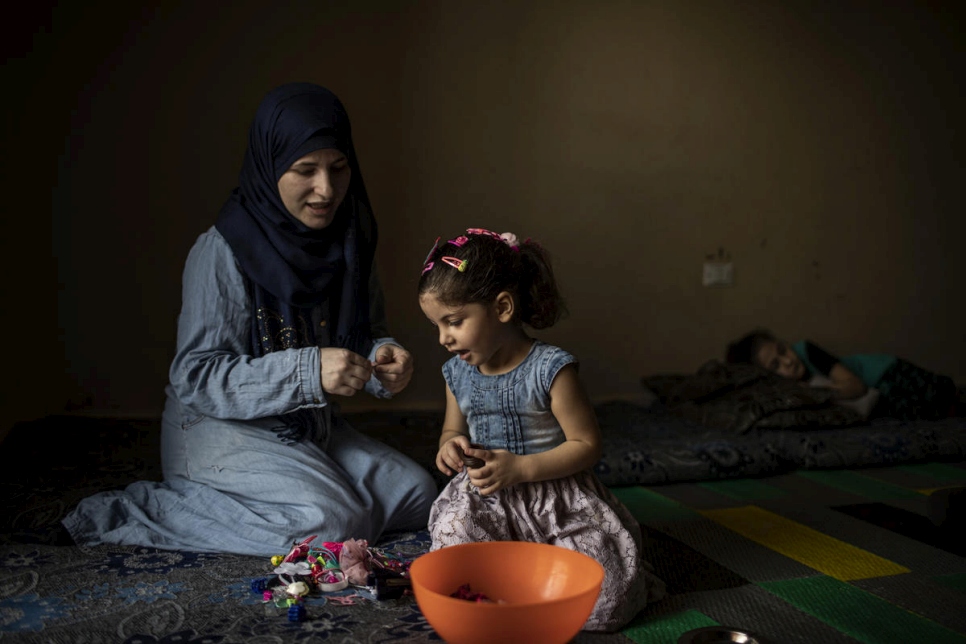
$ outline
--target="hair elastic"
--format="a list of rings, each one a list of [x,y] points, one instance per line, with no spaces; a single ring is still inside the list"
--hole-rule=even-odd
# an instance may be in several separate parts
[[[503,241],[515,251],[519,251],[519,244],[517,236],[511,232],[505,232],[501,234],[482,228],[467,228],[467,234],[484,235]]]
[[[483,235],[493,237],[493,238],[503,240],[499,234],[484,228],[468,228],[466,232],[471,235]]]

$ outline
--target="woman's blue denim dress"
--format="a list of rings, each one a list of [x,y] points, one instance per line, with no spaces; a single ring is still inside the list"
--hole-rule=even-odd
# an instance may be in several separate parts
[[[137,481],[122,491],[103,492],[85,499],[62,521],[77,543],[89,546],[104,543],[152,546],[157,548],[259,555],[285,554],[293,543],[314,535],[329,542],[357,538],[374,542],[386,531],[426,528],[429,509],[437,491],[430,473],[406,456],[352,429],[322,391],[319,347],[280,350],[255,359],[249,352],[251,309],[245,281],[224,238],[213,227],[201,235],[190,252],[184,272],[182,312],[178,320],[177,350],[170,371],[162,422],[163,482]],[[315,431],[296,442],[287,439],[282,415],[298,410],[309,410],[316,416]],[[377,282],[372,289],[374,330],[384,330],[381,293]],[[327,346],[326,309],[315,311],[318,346]],[[374,377],[366,386],[367,392],[383,399],[390,395]],[[369,356],[382,344],[396,342],[384,332]]]

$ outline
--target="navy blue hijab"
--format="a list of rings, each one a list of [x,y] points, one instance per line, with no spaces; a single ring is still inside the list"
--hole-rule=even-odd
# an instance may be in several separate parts
[[[334,344],[367,356],[372,344],[369,319],[368,281],[376,242],[376,227],[352,142],[349,118],[340,100],[328,89],[309,83],[290,83],[268,92],[256,111],[238,184],[224,205],[214,225],[226,239],[252,288],[252,343],[254,356],[284,349],[315,345],[315,334],[311,319],[311,309],[327,301],[333,325],[331,337]],[[351,172],[349,189],[332,223],[323,230],[310,229],[286,210],[278,190],[278,181],[297,159],[316,150],[334,148],[346,155]]]

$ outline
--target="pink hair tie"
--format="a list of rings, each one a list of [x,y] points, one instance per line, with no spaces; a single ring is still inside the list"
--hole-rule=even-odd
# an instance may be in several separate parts
[[[494,232],[487,229],[481,228],[468,228],[466,232],[471,235],[483,235],[492,237],[497,239],[501,239],[500,235]]]
[[[484,235],[499,239],[515,250],[519,250],[519,244],[517,236],[513,233],[507,232],[499,234],[484,228],[469,228],[466,232],[470,235]],[[465,239],[462,235],[460,239]],[[462,244],[458,244],[457,245],[462,246]]]

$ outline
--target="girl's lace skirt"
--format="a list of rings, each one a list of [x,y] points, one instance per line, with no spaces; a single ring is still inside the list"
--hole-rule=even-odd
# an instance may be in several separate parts
[[[516,485],[484,497],[470,482],[464,470],[453,477],[433,504],[429,524],[432,541],[431,550],[469,542],[517,540],[553,544],[583,553],[597,560],[606,571],[600,596],[583,630],[614,631],[625,625],[648,603],[661,599],[665,594],[665,583],[653,574],[653,567],[642,559],[640,526],[627,509],[589,470],[561,479]]]

